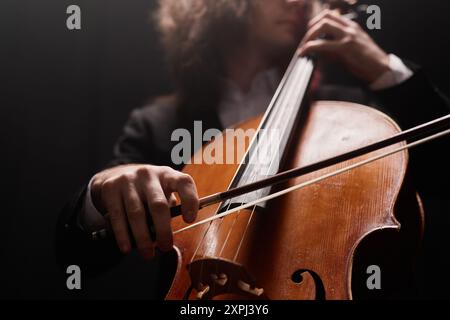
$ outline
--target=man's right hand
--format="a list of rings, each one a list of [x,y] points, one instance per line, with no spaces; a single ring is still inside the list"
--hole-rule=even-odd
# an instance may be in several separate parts
[[[176,171],[169,167],[165,167],[146,165],[125,165],[103,171],[94,176],[91,186],[91,194],[95,207],[101,212],[108,215],[116,241],[121,251],[125,254],[131,252],[131,237],[134,238],[140,254],[146,259],[151,259],[154,255],[154,247],[147,224],[146,211],[151,213],[156,232],[156,245],[163,251],[168,251],[172,249],[173,243],[171,224],[170,208],[176,201],[174,193],[177,193],[181,201],[183,219],[189,224],[195,221],[199,206],[199,201],[195,183],[189,175]]]

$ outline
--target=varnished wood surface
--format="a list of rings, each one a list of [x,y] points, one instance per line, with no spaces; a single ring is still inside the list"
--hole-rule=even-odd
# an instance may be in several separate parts
[[[386,229],[399,230],[400,225],[395,216],[394,211],[407,168],[408,158],[406,151],[397,154],[297,191],[271,202],[265,212],[255,212],[250,223],[251,210],[247,210],[175,236],[174,243],[179,254],[179,266],[167,299],[182,299],[192,284],[186,266],[193,260],[205,258],[219,258],[232,261],[242,240],[236,263],[243,266],[258,287],[264,289],[264,298],[275,299],[315,299],[320,295],[327,299],[352,299],[351,281],[353,259],[356,248],[363,239],[376,231]],[[339,102],[318,102],[311,106],[307,119],[294,138],[296,146],[290,150],[289,160],[284,169],[307,165],[386,138],[398,133],[399,129],[391,119],[374,109],[354,104]],[[226,190],[237,169],[238,165],[188,165],[184,171],[192,176],[196,182],[200,197]],[[291,181],[287,186],[297,184],[374,155],[383,150]],[[218,206],[212,206],[201,211],[197,220],[202,220],[215,214]],[[244,129],[257,127],[260,119],[255,119],[239,126]],[[178,230],[186,225],[179,217],[173,220],[173,229]],[[301,283],[293,282],[300,273],[303,278]]]

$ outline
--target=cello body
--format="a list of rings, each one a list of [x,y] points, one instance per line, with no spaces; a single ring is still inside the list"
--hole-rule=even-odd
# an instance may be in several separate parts
[[[415,254],[423,231],[423,211],[418,197],[407,183],[408,153],[404,151],[342,174],[338,175],[270,201],[265,208],[249,209],[197,227],[174,236],[174,250],[167,256],[174,274],[165,299],[265,299],[284,300],[327,299],[335,300],[378,297],[395,297],[405,290],[410,277]],[[400,130],[393,120],[372,108],[345,102],[320,101],[311,105],[304,120],[298,123],[292,135],[289,149],[281,167],[285,170],[307,165],[394,135]],[[240,161],[233,165],[227,165],[187,164],[183,171],[193,177],[200,197],[226,190],[235,176]],[[354,160],[297,178],[278,188],[283,188],[304,182],[387,150],[381,150]],[[200,210],[197,220],[202,220],[217,214],[219,204]],[[257,118],[238,125],[242,129],[257,128],[261,119]],[[174,232],[187,226],[180,216],[171,221]],[[369,278],[375,270],[381,277],[381,286]]]

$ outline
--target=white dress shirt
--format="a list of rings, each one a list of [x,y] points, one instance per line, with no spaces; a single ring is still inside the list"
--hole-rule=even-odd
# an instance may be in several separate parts
[[[277,69],[271,69],[260,73],[255,77],[248,92],[242,92],[232,81],[227,80],[225,85],[224,94],[218,108],[218,115],[223,127],[227,127],[263,113],[269,104],[280,80],[280,75]],[[386,89],[400,84],[409,79],[414,74],[403,62],[400,58],[392,54],[389,57],[389,62],[390,70],[381,75],[379,78],[368,86],[373,91]],[[86,230],[93,231],[104,225],[104,218],[94,205],[91,196],[91,190],[92,178],[87,189],[84,205],[84,209],[79,219],[79,225]]]

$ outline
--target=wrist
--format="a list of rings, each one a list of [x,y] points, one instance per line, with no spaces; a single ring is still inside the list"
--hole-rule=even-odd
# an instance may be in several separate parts
[[[372,66],[364,79],[364,81],[368,84],[370,84],[374,82],[388,72],[391,71],[390,63],[390,59],[389,55],[385,53],[377,59],[374,62]]]
[[[84,231],[91,232],[98,230],[105,227],[105,220],[103,217],[103,215],[98,208],[94,205],[92,197],[92,186],[94,178],[91,178],[87,187],[87,191],[84,199],[84,203],[83,210],[81,210],[80,214],[77,219],[79,225]]]
[[[400,84],[409,79],[415,73],[406,66],[400,58],[393,54],[389,54],[389,70],[384,73],[379,77],[369,84],[369,88],[376,91],[386,89]]]

